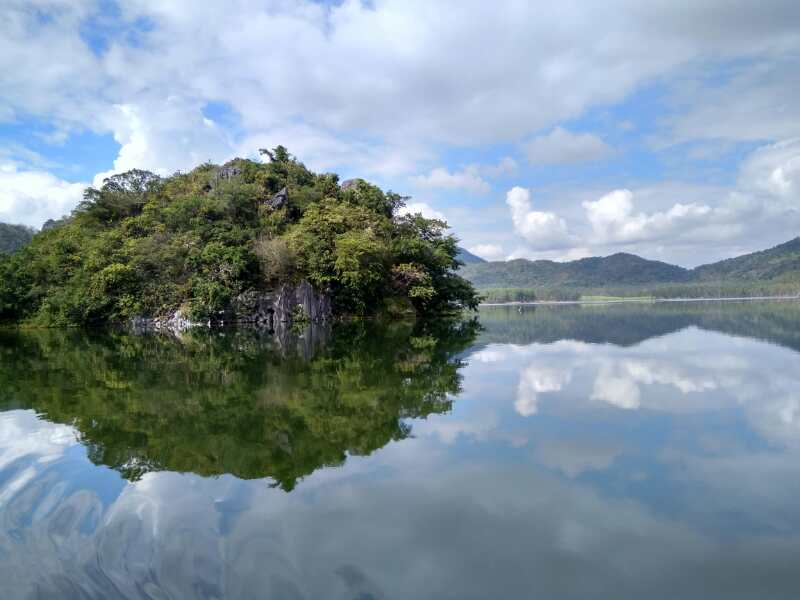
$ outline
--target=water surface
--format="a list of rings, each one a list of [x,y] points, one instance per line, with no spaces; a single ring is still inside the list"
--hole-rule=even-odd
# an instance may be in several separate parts
[[[469,323],[385,327],[364,323],[274,335],[245,330],[171,337],[55,331],[0,334],[0,598],[797,598],[800,586],[800,302],[745,302],[653,305],[485,308],[480,312],[481,330]]]

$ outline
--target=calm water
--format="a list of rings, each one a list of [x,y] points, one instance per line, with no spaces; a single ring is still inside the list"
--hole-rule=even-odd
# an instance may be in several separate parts
[[[365,324],[271,336],[247,331],[167,337],[69,332],[0,333],[0,598],[704,598],[800,598],[800,302],[729,303],[484,309],[480,314],[482,330],[468,324],[386,328]]]

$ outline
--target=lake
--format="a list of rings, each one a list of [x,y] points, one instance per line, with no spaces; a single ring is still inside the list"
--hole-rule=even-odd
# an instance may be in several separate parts
[[[784,301],[482,308],[479,321],[387,326],[362,322],[271,334],[246,329],[171,336],[69,331],[0,332],[0,598],[375,598],[798,598],[800,587],[800,302]]]

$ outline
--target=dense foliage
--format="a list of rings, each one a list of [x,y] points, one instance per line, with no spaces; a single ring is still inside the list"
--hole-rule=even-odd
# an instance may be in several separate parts
[[[282,147],[263,152],[271,159],[265,163],[237,158],[221,167],[206,163],[189,172],[163,178],[139,169],[109,178],[100,189],[89,188],[73,215],[39,232],[25,249],[0,262],[0,319],[52,325],[69,325],[126,319],[137,315],[162,315],[179,308],[199,319],[224,311],[243,291],[268,289],[304,278],[331,295],[336,312],[365,315],[392,308],[400,312],[434,313],[476,306],[477,298],[471,285],[455,273],[458,263],[456,239],[446,233],[446,223],[413,215],[399,216],[405,198],[358,179],[339,184],[336,174],[314,174]]]
[[[776,295],[797,295],[800,291],[800,237],[771,249],[691,269],[645,259],[629,254],[617,254],[607,257],[595,257],[560,263],[546,260],[532,261],[521,259],[511,261],[474,263],[463,266],[459,272],[476,286],[487,301],[496,302],[541,300],[578,300],[587,296],[676,298],[737,297]]]
[[[45,419],[74,426],[89,451],[89,459],[117,470],[132,481],[149,471],[166,470],[197,473],[206,476],[230,473],[242,478],[271,478],[280,488],[291,490],[301,478],[322,467],[343,464],[348,455],[367,455],[390,442],[408,437],[413,429],[408,420],[448,411],[460,387],[461,352],[473,341],[477,328],[474,321],[437,319],[435,323],[403,321],[388,325],[362,321],[339,324],[331,332],[323,325],[283,337],[245,328],[219,334],[199,329],[180,339],[157,335],[138,336],[112,330],[53,330],[0,332],[0,408],[32,408]]]
[[[0,253],[10,254],[15,252],[30,242],[34,234],[34,230],[24,225],[15,225],[4,223],[0,223]]]

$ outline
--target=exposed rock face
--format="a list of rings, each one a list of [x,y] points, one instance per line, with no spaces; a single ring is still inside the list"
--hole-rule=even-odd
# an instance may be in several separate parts
[[[357,179],[348,179],[341,183],[340,188],[341,190],[345,190],[356,187],[358,184],[360,180],[356,178]]]
[[[271,327],[274,313],[274,295],[267,293],[260,293],[255,290],[249,290],[239,295],[234,301],[231,310],[232,314],[231,319],[239,322],[256,324]]]
[[[252,324],[276,330],[284,330],[297,319],[312,323],[321,323],[330,320],[332,316],[331,300],[328,294],[317,292],[308,281],[302,280],[296,285],[282,284],[277,290],[268,292],[259,292],[255,290],[248,290],[235,298],[229,310],[221,314],[216,318],[203,322],[191,321],[180,309],[165,317],[155,318],[135,317],[130,323],[132,330],[139,332],[153,330],[179,333],[193,327],[209,327],[235,323],[243,323]]]
[[[278,290],[273,305],[273,322],[290,323],[298,317],[311,322],[320,322],[328,320],[332,314],[330,298],[326,293],[317,293],[307,280],[303,280],[296,286],[290,286],[284,283]]]
[[[288,190],[285,186],[282,189],[266,201],[265,203],[270,209],[275,210],[282,208],[287,205],[288,201]]]
[[[217,173],[217,179],[229,179],[239,175],[242,173],[242,169],[234,165],[226,164],[221,167]]]
[[[307,280],[302,280],[294,289],[287,286],[282,286],[280,295],[286,297],[290,310],[289,314],[275,315],[280,319],[287,322],[292,320],[292,315],[301,312],[304,318],[312,322],[318,322],[327,320],[331,314],[331,307],[330,298],[325,294],[318,294]]]

